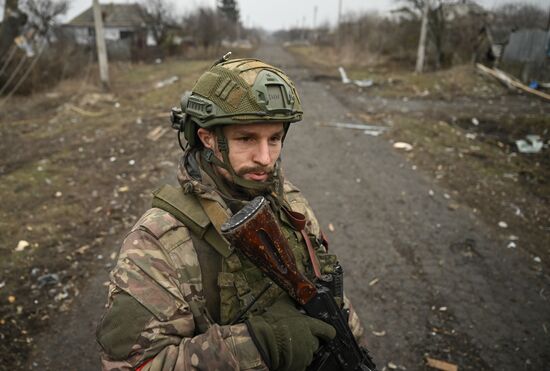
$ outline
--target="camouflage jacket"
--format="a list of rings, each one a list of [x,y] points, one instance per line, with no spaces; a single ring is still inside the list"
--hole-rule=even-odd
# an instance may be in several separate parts
[[[145,213],[134,226],[123,242],[116,266],[111,272],[107,308],[98,328],[97,337],[102,349],[102,370],[268,370],[252,340],[245,324],[223,325],[212,323],[206,331],[202,332],[198,329],[195,303],[202,298],[201,270],[189,229],[169,213],[157,208],[152,208]],[[203,174],[201,182],[191,178],[181,166],[178,179],[185,190],[192,190],[196,196],[224,203],[213,189],[207,175]],[[317,220],[307,202],[296,188],[287,182],[285,188],[285,195],[293,194],[290,203],[292,209],[306,215],[309,232],[318,235],[320,231]],[[351,309],[350,327],[358,339],[363,331],[357,316]]]

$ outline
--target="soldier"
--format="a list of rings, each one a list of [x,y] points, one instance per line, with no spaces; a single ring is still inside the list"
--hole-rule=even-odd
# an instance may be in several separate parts
[[[190,95],[182,99],[182,109],[172,117],[188,144],[179,165],[178,178],[181,188],[165,185],[154,192],[153,207],[142,216],[124,240],[117,263],[111,274],[107,309],[98,328],[97,338],[102,348],[102,365],[104,370],[305,370],[320,343],[335,336],[334,327],[303,314],[283,291],[221,236],[219,226],[256,195],[264,195],[278,219],[295,257],[299,270],[311,278],[328,272],[337,259],[326,251],[327,245],[314,214],[299,190],[282,177],[280,153],[290,124],[302,120],[302,106],[293,82],[279,69],[255,59],[222,60],[199,78]],[[349,326],[358,339],[363,331],[356,313],[350,308]],[[295,213],[304,214],[306,225],[298,226],[291,219]],[[241,320],[239,314],[252,303],[251,307]],[[340,298],[349,307],[348,299]]]

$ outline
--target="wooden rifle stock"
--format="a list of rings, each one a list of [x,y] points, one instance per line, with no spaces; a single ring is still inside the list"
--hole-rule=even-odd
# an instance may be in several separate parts
[[[236,246],[258,267],[299,303],[303,305],[312,299],[316,293],[316,287],[303,274],[298,271],[295,261],[286,239],[279,228],[278,223],[265,198],[257,197],[235,215],[226,223],[221,226],[222,233],[230,242]]]
[[[376,367],[367,351],[358,345],[347,323],[347,318],[335,302],[333,295],[328,288],[320,284],[314,284],[301,273],[297,268],[294,257],[285,237],[281,231],[278,222],[264,197],[259,196],[252,200],[242,209],[221,226],[221,233],[262,271],[299,303],[309,316],[327,322],[335,328],[337,334],[334,339],[322,345],[307,371],[335,371],[342,370],[365,371],[375,371]]]

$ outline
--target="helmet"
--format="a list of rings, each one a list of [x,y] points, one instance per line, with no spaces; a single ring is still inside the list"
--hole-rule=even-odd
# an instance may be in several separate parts
[[[301,121],[303,113],[300,100],[294,85],[287,75],[279,69],[256,59],[244,59],[226,60],[225,56],[200,77],[194,86],[191,92],[185,93],[181,100],[181,110],[173,109],[172,116],[173,127],[182,131],[190,147],[198,146],[200,142],[196,133],[198,127],[209,128],[221,125],[245,124],[263,122],[283,122],[287,128],[290,123]]]

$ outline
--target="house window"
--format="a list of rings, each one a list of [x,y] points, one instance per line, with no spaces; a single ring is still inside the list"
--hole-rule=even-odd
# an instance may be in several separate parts
[[[133,32],[131,31],[120,31],[120,39],[127,39],[132,38],[133,34]]]

